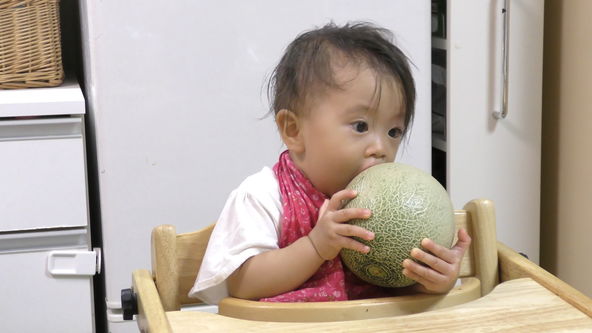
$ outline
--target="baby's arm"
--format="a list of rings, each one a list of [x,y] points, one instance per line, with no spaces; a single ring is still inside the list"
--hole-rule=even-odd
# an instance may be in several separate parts
[[[374,235],[365,229],[343,223],[356,218],[368,218],[370,213],[366,210],[354,208],[340,209],[342,200],[354,198],[356,194],[350,190],[345,190],[334,194],[332,198],[324,203],[319,212],[319,218],[315,226],[308,236],[303,237],[285,248],[265,252],[250,258],[228,278],[227,283],[229,294],[234,297],[246,299],[258,299],[278,295],[295,289],[308,280],[319,268],[325,260],[330,260],[336,257],[343,247],[367,253],[369,248],[349,237],[354,236],[369,240],[373,239]]]
[[[432,254],[418,249],[414,249],[410,252],[412,257],[426,264],[428,267],[419,264],[409,259],[405,259],[403,263],[403,274],[408,277],[418,282],[415,288],[420,292],[429,293],[446,293],[453,287],[458,277],[461,261],[471,242],[471,238],[464,229],[460,229],[458,233],[458,240],[454,247],[450,249],[439,245],[428,239],[423,239],[421,245]]]
[[[303,237],[285,248],[264,252],[250,258],[241,265],[235,272],[231,274],[227,280],[227,284],[230,296],[246,299],[258,299],[278,295],[295,289],[303,283],[315,273],[324,261],[319,257],[307,237]]]

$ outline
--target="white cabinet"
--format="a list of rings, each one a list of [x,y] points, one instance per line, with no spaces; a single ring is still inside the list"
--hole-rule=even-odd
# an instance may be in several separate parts
[[[62,87],[0,91],[0,195],[0,274],[2,281],[0,292],[4,299],[0,303],[0,312],[2,316],[2,330],[9,332],[94,332],[93,275],[97,267],[96,254],[90,250],[91,246],[88,207],[84,134],[84,122],[85,102],[78,84],[66,83]]]
[[[435,40],[433,46],[444,49],[446,53],[446,133],[444,146],[440,145],[440,149],[445,148],[445,170],[447,188],[456,208],[474,198],[487,198],[494,201],[496,208],[498,239],[515,249],[526,254],[537,263],[539,259],[541,129],[543,27],[544,3],[539,0],[512,0],[508,1],[474,0],[448,0],[446,6],[446,40]],[[507,48],[507,116],[500,120],[493,116],[494,110],[498,110],[502,101],[503,77],[503,35],[504,23],[502,10],[506,1],[508,5]]]

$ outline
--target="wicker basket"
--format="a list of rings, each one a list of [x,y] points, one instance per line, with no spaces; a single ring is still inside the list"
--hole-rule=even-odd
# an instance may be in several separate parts
[[[0,0],[0,89],[8,89],[38,87],[48,87],[60,85],[63,81],[64,74],[62,62],[59,10],[59,0]]]

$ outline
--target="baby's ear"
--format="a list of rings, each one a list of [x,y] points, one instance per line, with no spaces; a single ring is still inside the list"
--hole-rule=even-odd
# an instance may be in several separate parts
[[[283,109],[278,111],[275,117],[275,120],[283,142],[290,151],[297,153],[302,152],[304,146],[302,141],[301,134],[301,128],[300,119],[296,113],[287,109]]]

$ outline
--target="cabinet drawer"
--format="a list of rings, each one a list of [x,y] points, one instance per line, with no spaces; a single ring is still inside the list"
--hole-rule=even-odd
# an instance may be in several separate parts
[[[87,226],[87,200],[84,143],[82,132],[82,118],[75,117],[0,121],[0,155],[2,159],[0,166],[0,231],[81,226]]]
[[[93,317],[92,276],[52,276],[48,271],[47,264],[49,252],[56,249],[65,250],[87,250],[85,229],[64,231],[0,234],[0,269],[2,280],[0,291],[2,298],[0,302],[0,311],[2,318],[2,332],[93,332]]]

